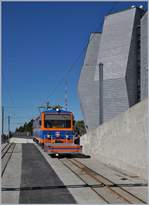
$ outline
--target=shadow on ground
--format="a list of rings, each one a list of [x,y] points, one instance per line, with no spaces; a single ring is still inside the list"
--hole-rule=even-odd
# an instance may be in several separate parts
[[[65,154],[57,154],[53,153],[55,154],[49,154],[49,156],[51,156],[53,158],[59,158],[57,159],[64,158],[70,158],[68,159],[75,158],[90,158],[90,156],[88,155],[77,153],[73,154],[69,153]]]

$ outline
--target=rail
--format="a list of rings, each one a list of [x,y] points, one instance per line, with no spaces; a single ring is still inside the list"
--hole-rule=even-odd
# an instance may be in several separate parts
[[[117,184],[100,174],[92,170],[76,159],[72,158],[74,159],[58,159],[68,168],[79,178],[84,182],[86,187],[90,187],[93,191],[107,203],[126,203],[135,204],[142,203],[146,204],[146,202],[135,195],[124,189],[123,187],[138,186],[147,186],[147,184]],[[92,184],[91,182],[92,179]]]
[[[13,144],[8,144],[2,149],[1,154],[2,166],[1,173],[1,177],[3,177],[4,173],[11,158],[14,151],[16,145],[12,143]]]

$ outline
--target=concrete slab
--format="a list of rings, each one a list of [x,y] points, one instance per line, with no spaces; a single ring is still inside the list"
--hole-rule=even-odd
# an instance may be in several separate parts
[[[87,176],[88,175],[83,170],[79,172],[79,168],[76,172],[78,172],[79,176],[72,172],[78,168],[74,166],[71,161],[76,160],[83,163],[88,167],[94,170],[98,173],[110,179],[114,180],[115,183],[120,181],[120,177],[121,178],[127,177],[131,179],[125,180],[121,180],[124,184],[126,181],[132,184],[139,180],[142,182],[140,178],[136,180],[132,177],[127,176],[127,173],[122,173],[117,170],[113,169],[94,159],[84,159],[78,158],[76,159],[66,160],[70,168],[71,166],[72,171],[67,167],[63,164],[66,159],[60,159],[52,158],[39,147],[39,145],[33,144],[21,144],[16,144],[13,155],[10,160],[3,176],[2,185],[3,188],[20,188],[26,187],[25,191],[22,189],[19,191],[14,189],[14,191],[2,191],[2,203],[59,203],[66,204],[70,203],[91,204],[101,204],[106,203],[104,197],[111,202],[113,199],[113,202],[122,203],[122,199],[105,190],[107,187],[94,188],[94,190],[89,187],[84,187],[85,184],[94,185],[99,183],[93,179]],[[147,187],[123,187],[123,188],[144,201],[146,201],[147,197]],[[137,199],[132,197],[131,201],[132,200],[137,203]],[[112,187],[113,190],[118,188],[116,187]],[[114,196],[116,198],[111,198]],[[68,186],[72,185],[73,187]]]
[[[2,143],[1,146],[1,150],[3,150],[3,148],[9,143]]]
[[[113,168],[108,166],[104,164],[98,160],[96,159],[91,158],[87,159],[77,159],[77,161],[79,161],[83,163],[84,165],[98,173],[109,179],[113,182],[117,184],[127,184],[142,183],[144,184],[148,182],[144,179],[140,178],[137,176],[133,175],[129,176],[130,173],[123,173],[122,170],[118,169],[114,170]]]
[[[22,147],[22,170],[21,183],[21,187],[26,187],[25,191],[21,189],[20,194],[19,203],[57,203],[55,204],[59,203],[66,204],[68,203],[73,204],[77,202],[75,200],[67,188],[61,186],[65,185],[64,184],[56,174],[52,167],[50,165],[44,158],[34,144],[23,144]]]
[[[19,196],[20,192],[18,191],[3,191],[2,194],[2,204],[18,204],[19,202]]]
[[[111,205],[111,203],[114,204],[118,204],[116,203],[121,204],[126,204],[126,200],[121,197],[115,193],[107,187],[102,187],[100,188],[94,188],[99,194],[107,200],[108,203],[109,201]]]
[[[89,188],[88,187],[84,188],[79,188],[75,189],[73,188],[69,188],[69,190],[73,195],[76,200],[79,204],[105,204],[106,202],[99,196],[93,191]]]
[[[65,166],[61,163],[61,161],[56,158],[52,158],[46,153],[36,144],[35,145],[37,148],[45,158],[50,165],[54,170],[59,177],[60,177],[64,184],[65,185],[76,185],[74,184],[80,185],[84,185],[85,183],[81,180]]]
[[[20,187],[21,179],[22,160],[22,146],[21,144],[17,144],[15,147],[14,152],[8,164],[3,176],[2,181],[2,188],[7,188]],[[19,201],[19,191],[2,191],[2,203],[16,203],[16,205]]]
[[[84,185],[85,183],[78,177],[59,160],[55,158],[52,158],[46,153],[37,145],[36,146],[38,149],[42,154],[50,165],[54,170],[61,180],[63,181],[64,185]],[[98,204],[102,203],[102,204],[106,202],[92,190],[90,189],[92,188],[84,187],[86,188],[82,187],[80,188],[68,188],[68,189],[75,199],[79,204],[82,203],[89,204],[89,203],[93,204],[94,203]]]
[[[148,202],[147,201],[147,198],[146,200],[141,202],[141,200],[136,197],[137,196],[129,193],[131,192],[126,192],[125,190],[121,189],[120,189],[117,187],[112,187],[111,189],[115,191],[119,194],[123,196],[123,198],[124,198],[129,201],[131,202],[129,203],[136,204],[140,204]]]
[[[11,143],[17,143],[15,144],[20,143],[34,143],[33,139],[23,138],[18,138],[12,137],[14,138],[10,138],[9,141]]]
[[[129,176],[129,175],[125,173],[123,174],[120,169],[118,172],[118,169],[115,170],[102,163],[97,160],[91,158],[89,159],[77,159],[77,161],[79,161],[85,165],[89,168],[93,170],[97,173],[103,176],[108,179],[112,182],[116,184],[121,184],[121,187],[125,190],[131,193],[132,196],[130,198],[130,194],[125,193],[124,191],[120,190],[116,187],[111,187],[111,189],[117,191],[115,192],[119,192],[119,190],[121,195],[123,195],[129,202],[129,200],[134,203],[140,203],[140,200],[137,199],[133,196],[135,196],[142,200],[142,204],[143,202],[143,201],[147,203],[148,199],[148,192],[147,194],[148,187],[146,186],[147,182],[146,180],[130,175],[132,176]],[[97,188],[98,193],[102,193],[102,190],[104,190],[104,188]],[[108,194],[108,192],[103,192],[106,194]],[[137,184],[140,184],[140,186],[137,186]],[[110,195],[106,195],[109,196],[106,198],[110,197]],[[107,184],[106,180],[105,183]],[[124,184],[125,186],[122,185]],[[114,201],[114,198],[113,199]]]
[[[14,151],[15,145],[16,144],[11,144],[13,145],[8,145],[8,149],[7,147],[6,150],[3,151],[2,157],[2,161],[0,162],[2,162],[1,167],[2,168],[1,172],[1,176],[3,176],[4,173],[6,168],[7,168],[7,166],[8,160],[9,162],[12,156],[12,152]]]
[[[81,168],[75,166],[72,162],[64,159],[61,159],[62,162],[72,170],[72,172],[76,172],[81,179],[82,180],[86,182],[84,183],[87,183],[89,185],[97,185],[102,184],[100,183],[91,176],[87,174],[86,173],[83,169],[79,169]]]
[[[22,160],[22,146],[21,144],[17,144],[15,147],[13,154],[8,164],[3,176],[2,181],[2,187],[8,187],[10,188],[16,186],[16,187],[20,187],[21,176]]]
[[[123,187],[123,189],[124,189],[135,195],[139,198],[142,199],[142,200],[147,202],[148,204],[148,187]]]

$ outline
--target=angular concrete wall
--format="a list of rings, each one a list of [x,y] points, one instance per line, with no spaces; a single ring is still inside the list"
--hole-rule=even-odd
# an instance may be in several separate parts
[[[105,123],[97,128],[90,131],[85,135],[81,137],[81,145],[83,145],[83,153],[88,154],[104,163],[109,164],[113,166],[121,169],[128,172],[133,173],[146,179],[147,179],[147,162],[148,164],[147,155],[147,151],[148,129],[148,112],[147,105],[148,101],[146,99],[141,102],[130,108],[125,112]]]
[[[140,18],[141,20],[143,13],[144,15],[144,11],[140,9],[136,9],[135,17],[133,27],[131,42],[128,56],[128,60],[126,74],[126,83],[128,95],[129,107],[133,106],[135,104],[140,101],[141,96],[140,91],[140,71],[141,67],[140,62],[140,24]]]
[[[100,45],[100,49],[98,59],[98,64],[103,62],[103,123],[111,119],[120,113],[125,111],[131,106],[135,104],[139,101],[138,94],[137,77],[138,79],[137,62],[138,58],[137,54],[137,26],[140,22],[140,19],[143,11],[139,9],[134,8],[124,11],[115,13],[106,17],[104,23],[103,32],[101,38]],[[95,81],[99,81],[98,68],[95,74]]]
[[[148,22],[146,21],[148,21],[147,17],[148,19],[148,14],[146,11],[146,14],[142,17],[141,22],[141,99],[143,99],[148,96],[148,38],[147,34],[148,30],[147,28]]]
[[[130,9],[119,12],[106,16],[103,27],[103,30],[102,34],[96,34],[95,39],[90,41],[88,47],[86,55],[80,77],[78,88],[80,98],[80,102],[85,122],[89,129],[96,128],[100,124],[109,120],[121,113],[127,110],[127,109],[140,101],[140,80],[142,83],[142,90],[145,90],[146,84],[147,80],[144,80],[145,76],[147,78],[146,72],[142,69],[142,82],[140,76],[140,69],[141,65],[145,65],[146,61],[145,57],[140,65],[140,53],[142,53],[141,60],[143,57],[144,52],[146,52],[146,48],[142,47],[143,51],[140,50],[140,20],[144,14],[144,10],[137,8],[132,8]],[[100,73],[99,64],[103,62],[103,72]],[[145,43],[145,37],[141,34],[142,38]],[[144,26],[143,19],[141,26]],[[144,33],[144,27],[143,29],[142,33]]]
[[[78,86],[78,91],[80,99],[81,108],[82,110],[83,116],[85,123],[88,127],[90,129],[97,127],[99,124],[99,81],[97,82],[94,81],[94,76],[97,65],[97,60],[99,49],[101,33],[92,33],[90,37],[90,40],[88,46],[84,63],[81,73]]]

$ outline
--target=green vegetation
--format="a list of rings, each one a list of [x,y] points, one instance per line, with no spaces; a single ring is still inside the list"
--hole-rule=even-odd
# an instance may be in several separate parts
[[[18,129],[17,127],[15,132],[28,132],[32,133],[32,128],[33,130],[32,126],[33,128],[33,119],[31,120],[27,123],[26,121],[22,127],[21,125]]]
[[[75,121],[74,128],[76,133],[81,136],[85,134],[86,132],[86,130],[85,125],[83,120],[79,121]]]

